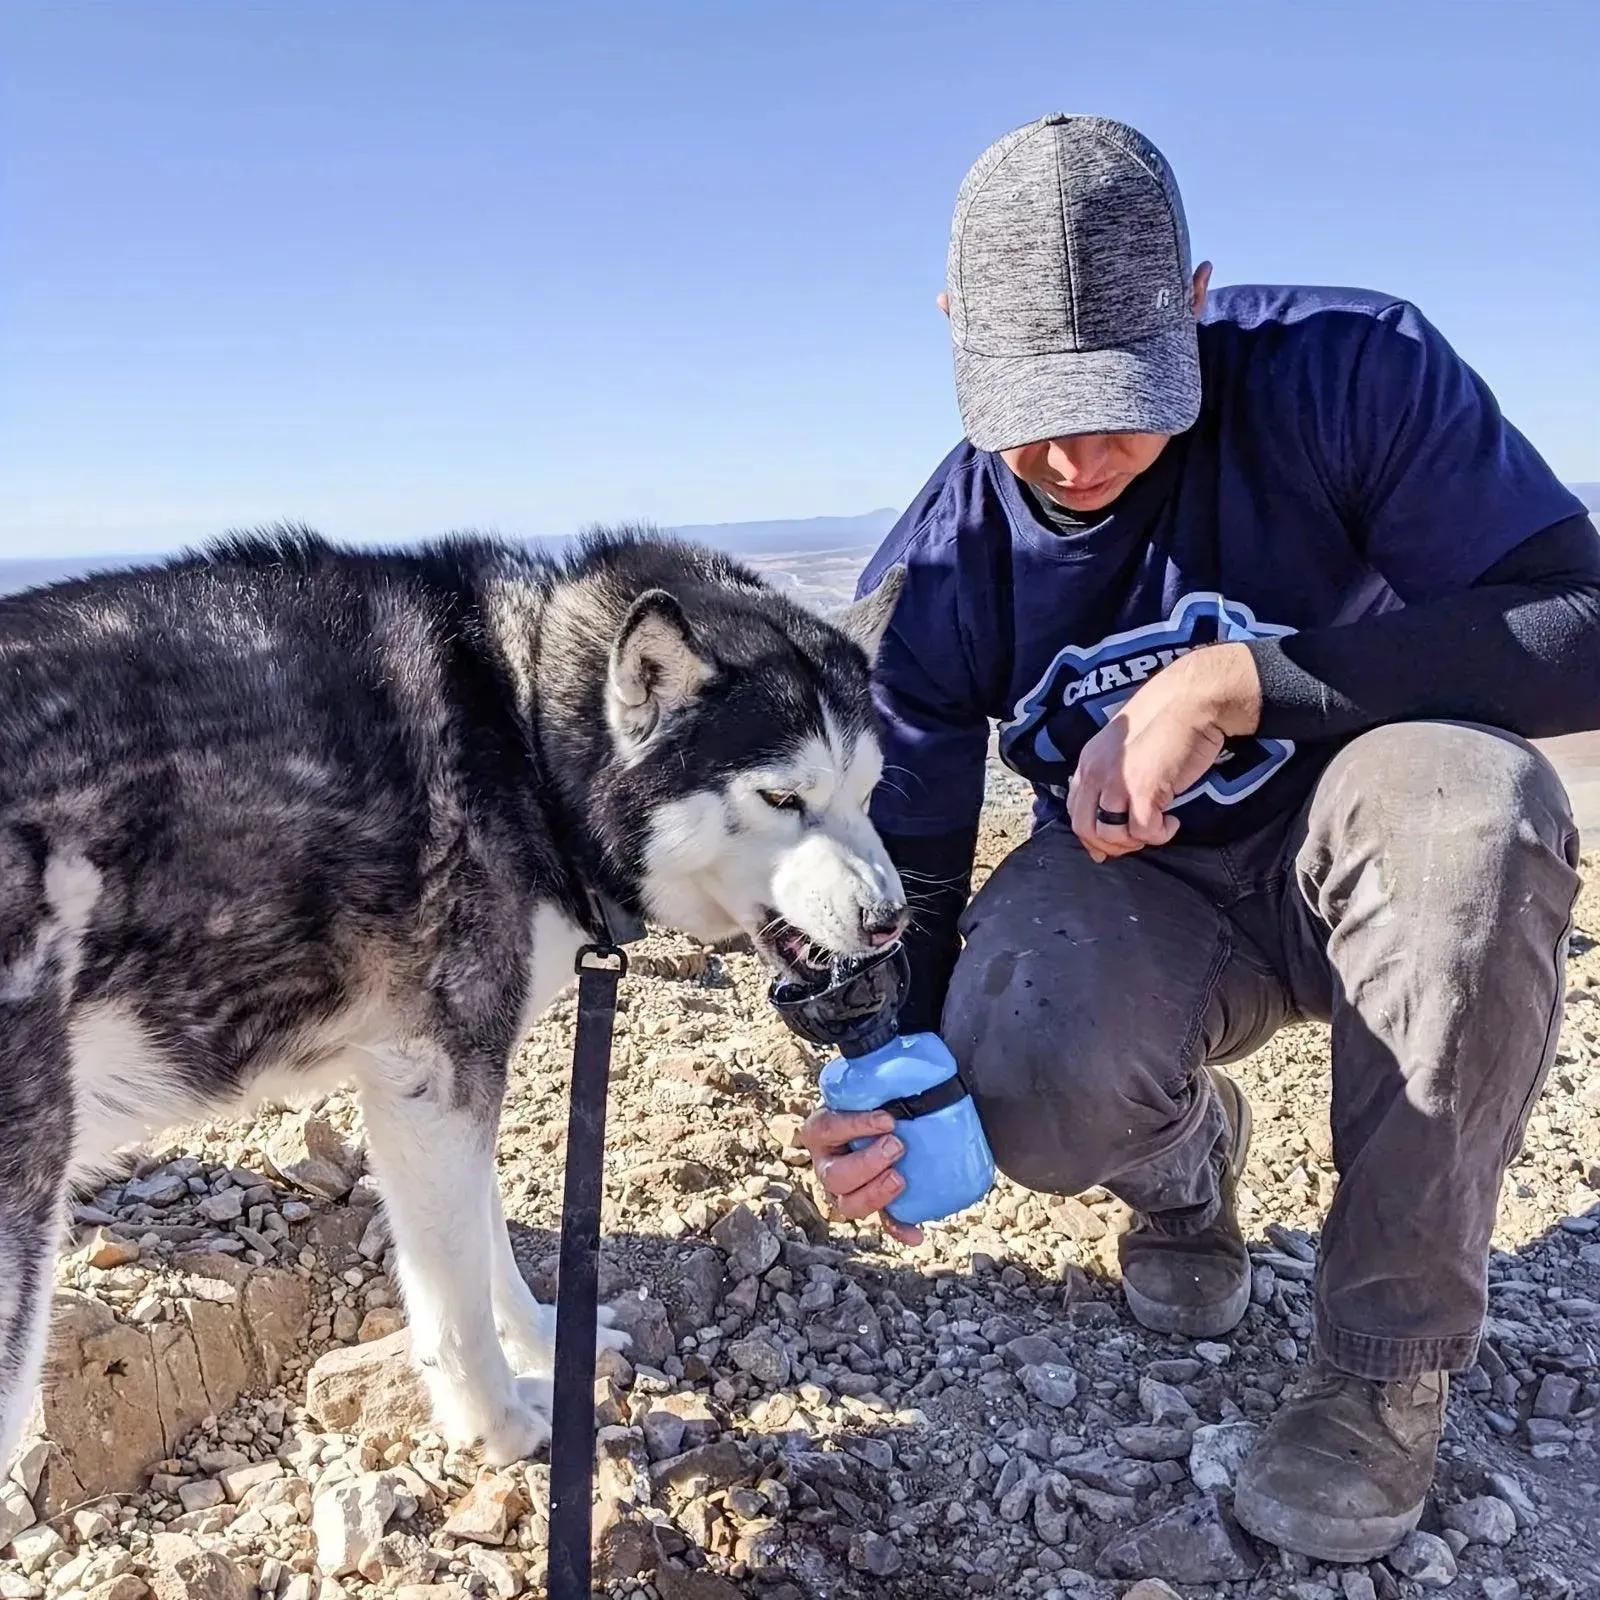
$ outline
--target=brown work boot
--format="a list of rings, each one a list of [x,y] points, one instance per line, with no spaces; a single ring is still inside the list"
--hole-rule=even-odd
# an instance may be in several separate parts
[[[1240,1469],[1235,1490],[1235,1516],[1249,1532],[1286,1550],[1326,1562],[1367,1562],[1387,1554],[1416,1526],[1432,1481],[1448,1395],[1448,1376],[1442,1372],[1386,1384],[1324,1369],[1281,1407]]]
[[[1149,1330],[1212,1339],[1230,1332],[1241,1321],[1250,1303],[1251,1265],[1237,1218],[1236,1193],[1247,1155],[1251,1129],[1251,1111],[1245,1095],[1231,1079],[1214,1068],[1202,1069],[1222,1107],[1227,1129],[1218,1172],[1219,1208],[1216,1218],[1203,1232],[1190,1236],[1173,1236],[1156,1231],[1142,1215],[1118,1243],[1125,1298],[1133,1317]]]

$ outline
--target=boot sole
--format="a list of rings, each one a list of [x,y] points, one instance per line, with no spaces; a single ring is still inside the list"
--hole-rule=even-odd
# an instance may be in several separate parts
[[[1264,1496],[1242,1480],[1236,1487],[1233,1511],[1237,1521],[1252,1535],[1279,1548],[1314,1560],[1355,1565],[1376,1560],[1392,1552],[1419,1523],[1425,1502],[1420,1502],[1414,1509],[1396,1516],[1342,1519],[1314,1513]]]
[[[1204,1306],[1177,1306],[1147,1298],[1124,1278],[1122,1286],[1129,1312],[1140,1325],[1151,1331],[1195,1338],[1217,1338],[1232,1332],[1242,1321],[1250,1305],[1252,1281],[1250,1263],[1246,1253],[1243,1283],[1225,1300]],[[1217,1092],[1229,1096],[1235,1112],[1235,1137],[1229,1165],[1235,1185],[1242,1178],[1253,1131],[1253,1112],[1247,1097],[1228,1079],[1226,1090],[1219,1085]]]
[[[1130,1313],[1140,1325],[1151,1331],[1197,1338],[1217,1338],[1232,1332],[1242,1320],[1250,1304],[1251,1283],[1248,1274],[1238,1290],[1226,1300],[1207,1306],[1176,1306],[1148,1299],[1124,1278],[1123,1291]]]

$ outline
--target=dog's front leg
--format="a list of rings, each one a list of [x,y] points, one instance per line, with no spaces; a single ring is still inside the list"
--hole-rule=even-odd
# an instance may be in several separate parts
[[[556,1309],[537,1300],[521,1273],[510,1242],[497,1182],[492,1186],[491,1235],[490,1247],[494,1258],[493,1292],[496,1323],[506,1353],[515,1372],[546,1378],[552,1373]],[[631,1336],[612,1326],[615,1313],[606,1305],[598,1308],[597,1349],[627,1349]]]
[[[34,1404],[47,1344],[55,1262],[63,1227],[76,1124],[66,1018],[55,998],[38,993],[7,996],[0,1006],[0,1485]],[[0,978],[16,981],[16,971],[0,967]]]
[[[516,1377],[497,1336],[494,1296],[495,1271],[492,1226],[504,1236],[492,1157],[505,1064],[452,1063],[435,1043],[417,1042],[394,1052],[376,1078],[363,1084],[362,1097],[375,1167],[396,1247],[415,1358],[427,1385],[438,1424],[454,1444],[481,1441],[486,1459],[497,1465],[525,1458],[548,1441],[548,1382]]]
[[[17,1128],[15,1148],[0,1150],[0,1485],[34,1404],[47,1343],[55,1261],[61,1234],[66,1188],[65,1151],[43,1136],[32,1149],[25,1144],[33,1129]]]

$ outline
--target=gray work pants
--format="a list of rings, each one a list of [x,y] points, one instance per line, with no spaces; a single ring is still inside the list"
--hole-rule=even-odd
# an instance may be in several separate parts
[[[1064,825],[1046,826],[1004,860],[968,908],[942,1029],[974,1094],[1000,1168],[1028,1188],[1071,1194],[1100,1184],[1174,1234],[1201,1230],[1215,1217],[1220,1111],[1197,1087],[1197,1068],[1250,1054],[1286,1022],[1313,1017],[1332,1023],[1332,1132],[1340,1184],[1325,1225],[1314,1297],[1318,1353],[1339,1370],[1382,1381],[1473,1364],[1485,1309],[1487,1255],[1500,1186],[1554,1055],[1564,992],[1564,959],[1578,883],[1576,831],[1560,780],[1530,745],[1498,731],[1449,722],[1384,726],[1353,740],[1329,763],[1301,814],[1225,848],[1171,844],[1096,865]]]

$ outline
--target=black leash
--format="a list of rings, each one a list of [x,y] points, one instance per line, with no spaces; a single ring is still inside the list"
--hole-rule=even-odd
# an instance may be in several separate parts
[[[591,1600],[592,1487],[594,1462],[594,1396],[598,1270],[607,1094],[618,986],[628,967],[620,942],[643,933],[636,921],[617,936],[615,919],[607,916],[604,940],[583,946],[577,957],[578,1004],[570,1098],[560,1245],[553,1386],[548,1564],[548,1600]]]

